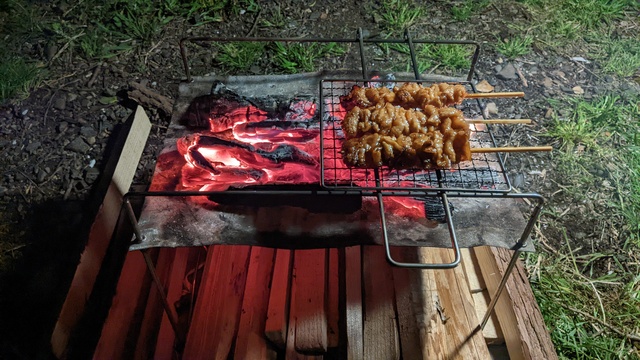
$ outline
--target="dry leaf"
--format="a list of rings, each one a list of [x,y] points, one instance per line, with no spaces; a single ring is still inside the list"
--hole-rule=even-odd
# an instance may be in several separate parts
[[[493,86],[489,84],[487,80],[483,80],[476,85],[476,89],[480,92],[485,93],[491,92],[495,89],[494,88]]]

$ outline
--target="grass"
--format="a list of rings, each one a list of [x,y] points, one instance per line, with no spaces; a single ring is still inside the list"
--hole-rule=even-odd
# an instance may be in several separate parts
[[[410,0],[386,0],[382,2],[379,14],[384,23],[385,29],[393,34],[399,34],[413,25],[423,16],[425,12],[423,7]]]
[[[581,52],[581,55],[599,60],[603,71],[622,76],[631,76],[640,64],[640,38],[637,25],[633,26],[634,16],[640,9],[640,4],[633,0],[521,0],[531,14],[530,18],[536,20],[526,24],[512,25],[513,29],[519,33],[524,33],[535,37],[535,42],[538,47],[553,49],[572,56],[574,52]],[[619,33],[617,25],[624,19],[631,23],[630,31]],[[584,53],[584,48],[588,49],[588,53]]]
[[[247,42],[231,42],[219,45],[219,53],[216,59],[223,67],[231,71],[243,71],[248,69],[264,56],[265,47],[263,43]]]
[[[470,0],[466,0],[461,3],[453,6],[451,9],[451,14],[455,20],[460,21],[465,21],[469,19],[473,13],[483,9],[488,6],[492,2],[489,0],[484,0],[478,1]]]
[[[275,42],[273,48],[274,54],[272,58],[275,65],[282,70],[289,73],[293,73],[301,71],[310,72],[315,70],[317,61],[323,57],[343,55],[346,51],[344,48],[336,43],[295,43],[287,44],[279,42]]]
[[[562,246],[551,256],[542,254],[540,259],[529,259],[529,263],[539,263],[531,271],[532,286],[561,359],[640,359],[640,354],[628,337],[640,336],[640,326],[637,320],[640,316],[640,211],[640,116],[639,99],[625,99],[614,96],[604,96],[590,102],[577,98],[568,98],[550,102],[560,115],[550,124],[547,135],[561,145],[554,159],[554,178],[561,191],[551,198],[551,204],[542,219],[543,226],[557,230]],[[572,220],[586,217],[591,219],[579,230],[585,233],[579,243],[584,244],[591,242],[591,248],[572,249],[577,230],[570,228]]]
[[[16,97],[26,97],[31,89],[38,85],[42,74],[40,70],[35,64],[27,62],[24,58],[18,57],[8,57],[0,57],[0,103],[8,99]]]
[[[496,48],[501,54],[510,59],[514,59],[521,56],[528,54],[531,50],[531,46],[533,42],[533,37],[525,35],[526,36],[515,36],[509,39],[499,39]]]

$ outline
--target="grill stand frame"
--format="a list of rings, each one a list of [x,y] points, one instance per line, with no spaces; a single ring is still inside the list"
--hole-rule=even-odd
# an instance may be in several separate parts
[[[435,270],[453,268],[459,265],[461,257],[448,199],[452,197],[491,197],[521,199],[528,199],[537,203],[520,238],[512,248],[514,252],[496,290],[480,323],[479,328],[483,329],[492,314],[509,278],[541,212],[545,199],[538,193],[512,193],[508,191],[485,192],[463,191],[454,191],[443,189],[425,189],[421,191],[384,191],[380,189],[381,185],[379,170],[375,169],[376,190],[355,192],[363,196],[376,196],[379,206],[381,228],[387,260],[393,265],[406,268]],[[445,212],[445,217],[451,237],[452,249],[455,255],[453,262],[440,264],[410,263],[400,262],[392,258],[387,230],[383,200],[385,196],[428,196],[440,198]],[[466,41],[414,40],[407,29],[404,39],[364,39],[362,29],[358,29],[357,39],[293,38],[233,38],[197,37],[180,39],[179,46],[187,81],[191,83],[192,79],[185,43],[190,42],[228,42],[232,41],[247,42],[255,41],[268,42],[278,41],[312,43],[359,43],[363,80],[367,81],[368,72],[364,52],[364,43],[405,43],[409,46],[412,65],[416,81],[422,81],[416,58],[414,43],[476,45],[467,79],[475,93],[475,87],[471,82],[479,56],[480,46],[477,42]],[[130,202],[130,198],[156,196],[209,196],[223,193],[231,195],[234,191],[219,192],[175,191],[156,191],[152,192],[130,192],[124,195],[120,213],[120,216],[126,216],[134,228],[133,242],[139,242],[143,240],[138,222]],[[165,288],[157,274],[155,268],[147,251],[141,249],[148,270],[156,287],[160,294],[164,310],[176,335],[179,347],[185,344],[178,329],[176,312],[167,301]],[[351,192],[347,190],[334,190],[329,189],[325,192],[312,192],[320,197],[324,194],[346,194]],[[439,186],[443,188],[441,170],[436,170]],[[253,191],[254,195],[279,193],[271,191]],[[504,168],[502,157],[498,154],[498,162]],[[485,107],[477,100],[482,111]],[[491,138],[494,143],[493,133],[489,131]],[[507,177],[510,191],[511,186]]]

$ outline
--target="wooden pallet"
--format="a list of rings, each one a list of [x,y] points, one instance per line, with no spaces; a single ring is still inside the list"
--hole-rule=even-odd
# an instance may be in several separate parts
[[[489,290],[494,290],[495,277],[504,267],[506,251],[488,248],[464,250],[462,266],[449,270],[424,271],[391,267],[385,260],[383,247],[371,246],[310,250],[285,250],[256,247],[223,245],[210,247],[200,261],[188,263],[202,248],[160,249],[157,253],[156,267],[168,290],[170,304],[192,303],[190,315],[181,317],[183,324],[180,336],[174,337],[157,301],[157,291],[146,279],[143,259],[137,251],[128,254],[122,277],[94,357],[171,359],[175,358],[298,359],[490,359],[488,344],[506,343],[511,359],[554,359],[555,353],[520,264],[498,305],[496,314],[482,332],[478,326],[489,299]],[[394,256],[409,261],[450,262],[452,251],[436,248],[393,248]],[[503,335],[502,328],[510,329],[507,336]],[[187,339],[181,344],[177,338]]]

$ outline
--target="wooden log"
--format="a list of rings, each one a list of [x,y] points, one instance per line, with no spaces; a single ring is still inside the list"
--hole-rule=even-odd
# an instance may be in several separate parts
[[[479,326],[479,320],[476,315],[472,296],[463,269],[459,266],[453,269],[434,271],[435,284],[438,292],[438,300],[435,306],[438,317],[445,330],[439,338],[440,346],[430,349],[431,353],[427,358],[450,359],[490,359],[490,353]],[[427,254],[428,262],[439,263],[449,263],[453,261],[453,253],[450,249],[430,248]]]
[[[169,277],[166,283],[167,297],[167,302],[175,308],[175,304],[179,301],[182,289],[182,283],[184,279],[187,268],[187,264],[191,249],[186,247],[175,248],[175,256],[172,263]],[[159,329],[153,358],[156,360],[169,360],[173,359],[175,352],[175,346],[176,336],[168,318],[167,314],[163,312],[162,318]]]
[[[120,211],[122,202],[122,197],[129,189],[151,128],[151,124],[143,109],[138,107],[133,117],[128,134],[123,140],[122,151],[114,156],[114,160],[110,160],[105,174],[112,173],[111,178],[105,178],[104,184],[104,197],[89,231],[86,246],[81,255],[80,260],[51,336],[52,351],[57,358],[64,358],[68,351],[69,340],[83,315],[92,291],[114,231]]]
[[[93,359],[120,359],[131,356],[134,350],[136,338],[134,335],[138,335],[141,317],[145,307],[147,298],[150,288],[150,277],[141,252],[135,251],[127,254],[122,271],[127,276],[121,276],[117,288],[109,313],[102,329],[102,333],[95,350]]]
[[[386,260],[384,248],[380,246],[366,246],[363,253],[364,301],[365,310],[364,315],[364,339],[363,343],[364,349],[364,358],[373,360],[380,359],[400,359],[400,349],[394,305],[394,289],[392,271]]]
[[[557,359],[558,357],[530,286],[526,272],[521,263],[518,262],[506,284],[505,288],[496,305],[495,311],[501,328],[510,330],[504,332],[505,342],[511,359]],[[511,257],[512,251],[500,248],[483,246],[472,249],[478,260],[490,296],[494,296],[500,281],[505,271]]]
[[[271,289],[269,299],[267,317],[265,327],[265,336],[275,345],[280,349],[284,349],[286,344],[290,301],[292,270],[292,251],[287,249],[277,249],[276,256],[271,284]]]
[[[363,318],[362,295],[362,271],[361,250],[361,246],[345,247],[345,293],[346,335],[347,359],[352,360],[364,360],[363,333]]]
[[[154,351],[160,325],[164,311],[162,304],[161,296],[165,296],[165,294],[160,294],[156,286],[152,284],[144,309],[144,315],[142,319],[141,327],[134,355],[134,359],[138,359],[143,360],[152,358]],[[175,249],[166,248],[159,249],[158,259],[155,265],[156,273],[159,279],[165,284],[170,275],[175,254]],[[129,274],[124,275],[129,277]]]
[[[276,355],[273,351],[268,348],[264,333],[270,289],[269,284],[273,269],[276,251],[272,248],[252,247],[248,270],[240,321],[238,329],[238,335],[236,339],[234,353],[234,359],[275,359]]]
[[[296,282],[292,281],[291,286],[290,313],[288,317],[287,333],[285,337],[286,341],[285,352],[285,360],[318,360],[322,359],[322,356],[305,355],[296,351],[296,328],[297,320],[295,314],[295,310],[298,299]],[[292,267],[292,278],[296,278],[295,267]]]
[[[312,250],[296,250],[294,256],[294,267],[295,275],[293,279],[296,287],[296,305],[293,309],[296,320],[296,330],[295,347],[298,352],[306,354],[318,354],[325,353],[328,347],[326,299],[327,249],[314,249]]]
[[[418,283],[418,278],[421,270],[393,267],[393,280],[395,291],[395,297],[399,332],[402,355],[402,359],[423,359],[420,338],[420,330],[418,326],[418,319],[414,305],[414,288],[412,285]],[[417,257],[416,248],[401,247],[395,247],[391,249],[394,258],[404,262],[417,262]]]
[[[461,248],[461,255],[462,259],[461,264],[465,272],[466,277],[473,299],[478,319],[482,319],[487,309],[489,302],[489,293],[482,277],[480,266],[469,248]],[[489,319],[483,330],[483,336],[488,344],[500,344],[504,343],[504,337],[498,323],[497,317],[493,314]]]
[[[340,298],[339,288],[340,273],[339,264],[339,252],[337,248],[332,248],[328,250],[328,265],[327,288],[327,300],[328,338],[328,347],[333,348],[337,348],[339,345],[339,323],[340,319],[339,302]]]
[[[237,332],[246,278],[250,250],[250,246],[217,246],[209,248],[199,291],[197,297],[194,313],[187,337],[183,358],[188,359],[199,359],[204,358],[222,360],[226,360],[229,356],[232,344]]]

